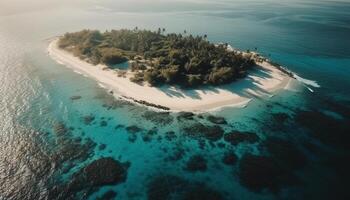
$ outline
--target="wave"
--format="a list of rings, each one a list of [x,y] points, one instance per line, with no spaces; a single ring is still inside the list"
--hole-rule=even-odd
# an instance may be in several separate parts
[[[293,74],[294,78],[300,82],[304,83],[306,85],[311,86],[315,88],[320,88],[320,86],[316,81],[312,80],[305,79],[301,77],[296,74]]]
[[[286,68],[283,68],[285,67],[278,65],[280,66],[277,66],[280,70],[284,72],[290,76],[294,78],[298,81],[305,85],[312,93],[314,91],[310,88],[306,86],[311,86],[315,88],[320,88],[321,86],[316,82],[318,81],[306,79],[301,77],[295,73]]]

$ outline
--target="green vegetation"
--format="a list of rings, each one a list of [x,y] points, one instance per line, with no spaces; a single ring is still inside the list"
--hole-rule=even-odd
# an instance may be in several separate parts
[[[66,33],[59,41],[59,47],[72,52],[75,55],[93,64],[101,64],[111,65],[121,63],[129,60],[133,60],[130,69],[135,73],[131,80],[138,83],[147,82],[152,85],[169,84],[173,84],[188,87],[193,87],[203,85],[217,85],[229,83],[244,76],[249,68],[255,65],[250,53],[244,53],[227,50],[227,44],[214,45],[206,40],[206,34],[204,37],[188,35],[174,34],[164,34],[164,28],[157,31],[138,30],[136,27],[133,31],[124,29],[107,31],[102,33],[95,30],[85,30],[73,33]]]

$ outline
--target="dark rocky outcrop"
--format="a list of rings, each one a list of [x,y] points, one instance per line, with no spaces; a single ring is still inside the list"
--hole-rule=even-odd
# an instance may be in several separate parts
[[[136,103],[150,107],[156,108],[162,110],[169,111],[170,109],[170,108],[160,105],[155,104],[142,100],[137,100],[131,97],[128,97],[123,95],[122,97],[128,100],[130,100]]]

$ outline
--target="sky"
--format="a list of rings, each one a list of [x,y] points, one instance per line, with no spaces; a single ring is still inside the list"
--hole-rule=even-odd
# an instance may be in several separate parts
[[[271,5],[278,4],[287,4],[292,5],[295,1],[316,4],[322,2],[340,2],[342,1],[350,3],[350,0],[217,0],[213,1],[207,0],[0,0],[0,16],[11,15],[26,12],[30,12],[44,10],[57,9],[61,7],[74,7],[87,8],[96,7],[103,8],[107,11],[110,10],[128,12],[139,12],[137,11],[150,12],[157,11],[157,12],[180,11],[216,10],[229,9],[232,7],[241,6],[249,6],[249,4],[267,4]]]

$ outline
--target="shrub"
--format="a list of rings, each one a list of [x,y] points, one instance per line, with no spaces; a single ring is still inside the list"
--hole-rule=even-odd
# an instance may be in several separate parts
[[[127,58],[122,55],[118,50],[119,49],[111,48],[105,48],[100,50],[101,57],[100,61],[103,63],[108,64],[117,64],[122,63],[127,61]]]
[[[161,77],[159,73],[160,72],[154,69],[151,69],[144,72],[144,81],[147,81],[151,86],[155,86],[160,84],[161,82],[162,84],[162,81]]]
[[[175,82],[178,78],[179,70],[179,66],[177,65],[171,65],[164,69],[161,69],[161,75],[165,81],[167,83],[171,83]]]
[[[201,75],[197,75],[189,74],[190,75],[186,75],[187,80],[186,84],[187,82],[187,86],[191,87],[195,87],[200,85],[204,82],[203,81],[201,77]]]
[[[234,80],[235,76],[233,75],[235,75],[232,68],[228,67],[223,67],[221,68],[214,68],[210,74],[208,80],[210,84],[216,85],[228,83]]]

